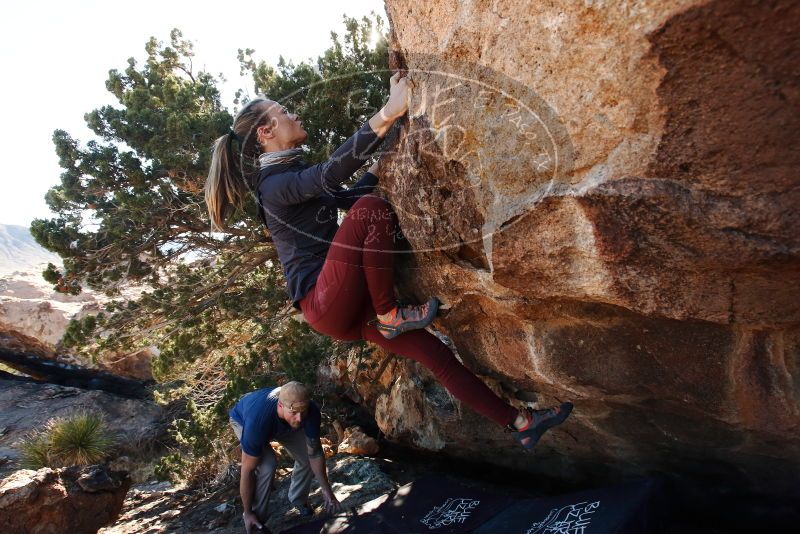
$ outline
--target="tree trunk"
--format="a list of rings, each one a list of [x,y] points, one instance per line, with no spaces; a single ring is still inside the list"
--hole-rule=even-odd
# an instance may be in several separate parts
[[[0,362],[25,374],[34,380],[65,386],[94,390],[101,390],[117,395],[130,398],[147,398],[151,396],[147,382],[118,376],[110,373],[58,362],[27,353],[14,352],[0,348]]]

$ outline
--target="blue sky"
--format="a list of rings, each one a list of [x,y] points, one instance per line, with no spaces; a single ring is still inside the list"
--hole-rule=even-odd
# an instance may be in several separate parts
[[[257,57],[275,65],[280,54],[296,62],[315,57],[330,45],[330,30],[342,32],[342,14],[360,17],[373,11],[385,17],[382,0],[313,1],[295,0],[288,2],[264,1],[256,8],[254,3],[227,4],[222,2],[171,0],[127,2],[79,0],[64,2],[30,0],[6,4],[0,19],[0,70],[3,74],[0,97],[3,104],[4,126],[0,131],[0,154],[5,167],[0,180],[0,224],[28,225],[33,218],[51,216],[43,199],[47,190],[59,181],[60,171],[51,140],[53,129],[64,129],[83,143],[93,137],[82,120],[85,113],[105,104],[116,104],[103,86],[111,68],[124,69],[128,57],[144,58],[144,43],[152,36],[167,42],[171,28],[178,27],[195,45],[195,69],[224,74],[228,81],[222,88],[225,105],[231,106],[234,91],[240,87],[253,90],[248,81],[238,77],[237,48],[255,48]],[[247,6],[242,12],[229,9],[230,5]]]

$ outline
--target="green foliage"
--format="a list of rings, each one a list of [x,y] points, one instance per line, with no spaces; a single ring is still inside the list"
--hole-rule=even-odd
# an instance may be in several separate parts
[[[345,17],[346,32],[341,40],[337,34],[332,33],[333,45],[316,60],[315,64],[285,62],[281,56],[276,68],[253,61],[253,49],[239,50],[239,59],[242,72],[252,73],[256,90],[285,105],[302,117],[305,130],[314,141],[308,161],[318,162],[324,160],[360,126],[382,106],[388,94],[387,90],[391,74],[388,69],[388,41],[382,36],[373,48],[369,44],[372,33],[384,34],[383,22],[380,18],[359,20]]]
[[[90,341],[98,322],[103,320],[103,314],[97,316],[93,315],[88,315],[80,319],[71,319],[66,329],[61,342],[64,347],[69,348],[83,345]]]
[[[215,78],[207,73],[191,71],[192,45],[173,29],[169,46],[164,46],[152,37],[145,47],[147,57],[141,69],[132,57],[123,73],[112,69],[105,85],[122,107],[106,106],[86,114],[87,125],[105,142],[89,141],[84,149],[66,132],[57,129],[53,138],[62,169],[61,184],[47,192],[46,202],[59,217],[51,220],[35,220],[30,230],[38,242],[63,257],[65,269],[63,279],[84,281],[96,289],[111,290],[122,280],[143,280],[174,260],[175,254],[195,247],[218,251],[222,245],[206,232],[208,226],[198,197],[209,161],[209,144],[226,130],[233,118],[221,105]]]
[[[59,292],[65,294],[76,295],[80,293],[81,289],[80,285],[74,276],[64,276],[56,266],[49,262],[46,269],[42,274],[44,279],[48,282],[54,285],[54,289]]]
[[[24,439],[21,445],[22,461],[23,467],[37,469],[44,467],[57,467],[77,465],[89,465],[103,461],[113,447],[114,441],[108,432],[102,417],[96,413],[80,412],[68,418],[58,418],[49,421],[44,430],[33,434]]]
[[[204,481],[214,474],[206,472],[210,464],[203,460],[212,460],[211,465],[224,462],[226,447],[221,445],[231,445],[231,436],[225,435],[227,417],[222,417],[214,407],[203,409],[198,407],[191,398],[187,404],[187,417],[174,420],[171,429],[171,433],[176,442],[178,449],[162,457],[155,469],[155,475],[161,479],[177,482],[187,480],[191,482]]]
[[[25,437],[20,444],[21,460],[21,465],[23,468],[37,470],[42,468],[51,466],[51,461],[50,454],[51,450],[49,438],[45,432],[38,432]]]
[[[227,429],[227,411],[243,393],[296,378],[313,384],[319,362],[347,350],[351,345],[336,343],[289,319],[295,311],[288,304],[282,271],[274,246],[257,217],[252,200],[230,220],[226,235],[212,234],[202,193],[213,141],[229,129],[235,109],[227,110],[221,102],[218,77],[194,69],[192,44],[174,29],[167,44],[152,38],[145,44],[143,61],[130,57],[124,69],[111,70],[105,86],[117,102],[86,113],[87,124],[100,140],[83,143],[63,130],[54,131],[53,138],[62,171],[60,183],[48,192],[45,199],[56,217],[34,220],[30,230],[39,243],[62,257],[64,269],[49,265],[43,276],[59,291],[76,294],[86,285],[118,299],[107,304],[102,315],[71,322],[62,343],[71,350],[89,355],[129,352],[153,344],[161,351],[153,363],[154,376],[161,384],[157,397],[165,402],[186,397],[187,412],[172,425],[177,448],[163,459],[159,474],[192,480],[210,460],[223,458],[232,435]],[[384,103],[388,93],[388,49],[385,35],[370,47],[370,35],[384,31],[380,18],[357,20],[345,17],[346,33],[332,36],[332,46],[314,62],[288,63],[281,59],[275,68],[255,59],[254,49],[239,50],[241,72],[251,75],[255,92],[263,92],[299,114],[309,135],[307,161],[322,161]],[[121,299],[121,288],[134,282],[145,290],[133,302]],[[250,97],[240,90],[233,105],[240,106]]]
[[[62,465],[86,465],[96,463],[103,460],[113,445],[113,440],[107,431],[102,417],[97,414],[83,412],[72,417],[55,422],[49,429],[50,440],[52,449],[52,454]]]
[[[319,364],[329,355],[333,352],[333,343],[330,338],[315,334],[306,323],[300,323],[292,320],[287,326],[285,333],[278,341],[278,346],[280,350],[280,364],[288,379],[311,384],[316,382],[316,375]]]

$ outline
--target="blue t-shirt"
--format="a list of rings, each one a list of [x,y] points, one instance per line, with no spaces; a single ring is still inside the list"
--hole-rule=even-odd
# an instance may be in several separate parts
[[[272,440],[284,434],[293,430],[290,425],[278,417],[277,410],[278,398],[280,387],[257,390],[244,395],[231,410],[229,414],[231,418],[243,427],[241,441],[242,450],[247,454],[256,457],[261,456],[263,448]],[[315,439],[319,438],[320,432],[321,415],[318,406],[311,400],[306,415],[303,419],[303,427],[305,435],[309,438]]]

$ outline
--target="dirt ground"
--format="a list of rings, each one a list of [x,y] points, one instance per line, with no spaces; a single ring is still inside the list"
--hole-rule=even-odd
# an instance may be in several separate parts
[[[100,534],[152,534],[165,532],[188,533],[244,533],[241,516],[242,512],[237,478],[232,477],[214,487],[205,489],[175,487],[167,482],[156,482],[135,485],[129,490],[121,516],[114,525],[100,530]],[[355,456],[337,455],[327,461],[328,471],[334,491],[344,507],[352,508],[393,490],[399,485],[383,472],[375,460]],[[288,501],[287,494],[290,482],[291,468],[281,468],[276,475],[276,487],[270,502],[272,513],[267,525],[273,532],[277,533],[301,523],[320,518],[324,513],[319,486],[313,482],[309,501],[315,512],[314,517],[302,519]]]

